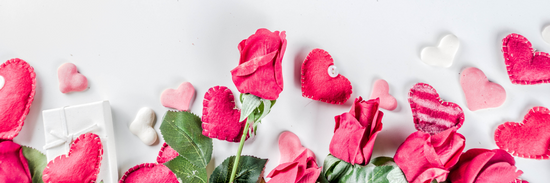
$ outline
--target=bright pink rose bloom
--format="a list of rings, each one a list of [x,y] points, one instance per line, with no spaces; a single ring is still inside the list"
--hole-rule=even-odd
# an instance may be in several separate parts
[[[451,128],[433,135],[419,131],[412,134],[404,141],[398,149],[394,157],[394,160],[404,173],[407,179],[411,183],[430,183],[434,179],[441,183],[446,180],[450,170],[457,162],[465,146],[465,140],[464,136],[456,132],[456,128]]]
[[[461,155],[456,167],[451,172],[450,177],[451,183],[505,183],[514,182],[523,172],[520,170],[516,170],[514,158],[504,150],[496,149],[492,150],[484,149],[471,149]]]
[[[336,124],[333,138],[332,138],[329,149],[331,154],[336,157],[349,163],[354,164],[365,165],[369,163],[372,153],[374,143],[377,135],[382,129],[382,121],[383,113],[377,109],[379,109],[379,98],[365,101],[360,97],[358,97],[353,104],[349,113],[344,113],[335,117]]]
[[[291,132],[283,132],[279,138],[279,148],[281,155],[280,164],[270,172],[267,178],[272,178],[267,183],[315,183],[321,172],[322,168],[318,167],[316,161],[315,154],[310,150],[302,146],[300,141],[298,137]]]
[[[271,100],[276,100],[283,89],[282,64],[282,59],[287,45],[286,36],[284,31],[281,32],[277,31],[273,32],[263,28],[257,30],[255,34],[251,35],[248,39],[243,40],[238,47],[241,55],[239,65],[231,71],[233,81],[240,93],[249,93],[264,99]]]
[[[11,183],[9,182],[26,183],[30,183],[32,182],[30,173],[27,161],[23,154],[21,146],[11,141],[4,141],[0,143],[0,182],[4,182]]]

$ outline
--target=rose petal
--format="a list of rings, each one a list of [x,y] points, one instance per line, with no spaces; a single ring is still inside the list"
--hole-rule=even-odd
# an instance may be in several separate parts
[[[4,141],[0,143],[0,180],[4,182],[32,183],[31,178],[30,172],[28,167],[28,163],[22,152],[21,146],[11,141]]]

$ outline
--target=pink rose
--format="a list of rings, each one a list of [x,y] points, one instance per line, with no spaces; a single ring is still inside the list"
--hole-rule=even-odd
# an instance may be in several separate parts
[[[240,93],[249,93],[264,99],[271,100],[276,100],[283,89],[282,64],[282,60],[287,44],[285,32],[281,32],[277,31],[273,32],[263,28],[257,30],[255,34],[251,35],[248,39],[243,40],[238,47],[241,55],[239,65],[231,71],[233,81]]]
[[[365,165],[369,163],[371,156],[374,143],[377,135],[382,129],[382,125],[381,121],[383,116],[382,112],[378,110],[379,106],[379,98],[365,101],[360,97],[358,97],[353,104],[349,113],[344,113],[334,118],[336,122],[334,135],[331,141],[329,149],[331,154],[336,157],[349,163],[354,164]]]
[[[450,172],[450,180],[454,183],[471,183],[492,182],[507,183],[515,181],[523,172],[520,170],[516,170],[514,158],[504,150],[496,149],[492,150],[484,149],[471,149],[464,153],[463,153],[458,162],[456,167]]]
[[[10,182],[27,183],[31,183],[31,177],[27,161],[23,154],[21,146],[11,141],[4,141],[0,143],[0,178],[1,182]]]
[[[281,155],[280,164],[270,172],[267,178],[272,178],[267,183],[315,183],[321,172],[322,168],[318,167],[316,161],[315,154],[310,150],[302,146],[300,140],[294,133],[290,132],[283,132],[279,137],[279,148]]]
[[[407,179],[411,183],[430,183],[434,179],[441,183],[446,180],[450,170],[457,162],[465,146],[465,140],[464,136],[456,132],[456,128],[451,128],[433,135],[419,131],[412,134],[404,141],[398,149],[394,157],[394,160],[404,173]]]

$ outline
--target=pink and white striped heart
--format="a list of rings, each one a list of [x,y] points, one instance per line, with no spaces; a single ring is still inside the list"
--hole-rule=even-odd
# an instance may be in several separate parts
[[[413,115],[415,126],[417,130],[427,133],[434,134],[444,131],[450,128],[460,128],[464,121],[464,113],[460,106],[454,103],[442,101],[437,92],[432,86],[424,83],[418,83],[410,89],[409,97],[409,101]]]

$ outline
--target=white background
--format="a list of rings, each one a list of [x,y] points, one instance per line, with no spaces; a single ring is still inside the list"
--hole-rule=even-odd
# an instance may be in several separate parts
[[[335,1],[208,1],[167,0],[147,1],[142,0],[96,1],[57,0],[47,1],[3,0],[0,4],[0,61],[18,57],[27,61],[35,68],[38,83],[36,97],[23,129],[13,141],[40,149],[44,144],[44,134],[41,114],[42,110],[103,100],[111,101],[118,158],[119,176],[137,164],[155,161],[162,142],[148,147],[129,131],[128,126],[140,108],[146,106],[155,110],[158,118],[154,128],[159,132],[160,121],[167,109],[160,104],[160,94],[164,89],[175,88],[186,80],[195,86],[197,96],[191,111],[201,116],[202,100],[207,89],[216,85],[228,86],[237,95],[230,73],[239,61],[238,43],[263,27],[273,30],[283,30],[287,32],[288,47],[283,60],[283,71],[285,87],[271,113],[258,128],[258,136],[246,142],[243,154],[269,158],[265,175],[279,163],[277,139],[281,131],[290,130],[300,137],[304,146],[315,151],[319,165],[327,154],[334,127],[334,116],[348,111],[354,98],[361,96],[369,98],[374,80],[382,78],[389,82],[391,94],[396,97],[399,106],[396,111],[384,111],[384,128],[377,138],[373,156],[391,156],[408,135],[415,131],[407,98],[410,87],[419,81],[429,83],[436,89],[444,100],[458,103],[464,110],[466,119],[460,131],[466,138],[466,148],[497,148],[493,138],[495,127],[506,121],[520,121],[531,107],[540,106],[550,107],[550,84],[531,86],[512,85],[508,78],[501,51],[501,41],[507,34],[515,32],[526,36],[537,50],[550,52],[550,45],[542,40],[541,31],[550,21],[550,1],[531,1],[419,0],[415,1],[357,0],[345,2]],[[344,105],[332,105],[301,97],[299,77],[301,63],[309,51],[317,47],[327,50],[334,58],[340,73],[348,77],[353,86],[352,98]],[[482,69],[490,80],[502,85],[507,91],[507,101],[500,108],[471,112],[466,106],[465,98],[459,83],[459,72],[470,65]],[[418,57],[423,47],[437,45],[440,38],[451,32],[460,39],[461,44],[454,63],[450,68],[437,68],[423,64]],[[89,90],[64,95],[59,91],[56,70],[64,62],[73,62],[89,80]],[[550,162],[546,160],[533,160],[516,158],[518,168],[526,172],[520,177],[534,183],[548,182],[550,178]],[[214,162],[217,166],[227,157],[236,153],[238,144],[214,140]]]

